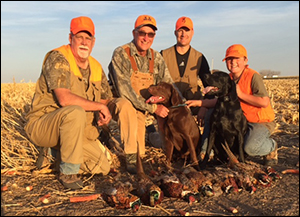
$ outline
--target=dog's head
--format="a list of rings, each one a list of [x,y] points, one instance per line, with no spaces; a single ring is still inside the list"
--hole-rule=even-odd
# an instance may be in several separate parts
[[[177,105],[183,102],[179,95],[177,91],[173,86],[172,84],[164,82],[161,82],[156,85],[151,85],[148,89],[149,93],[153,96],[156,96],[162,98],[160,99],[164,99],[160,102],[167,107],[169,107],[173,105]]]
[[[205,74],[204,76],[205,82],[206,82],[208,86],[213,86],[214,88],[206,94],[209,95],[214,95],[219,97],[222,96],[227,95],[233,91],[234,90],[235,92],[235,84],[233,80],[230,77],[228,73],[221,71],[216,71],[212,74]]]

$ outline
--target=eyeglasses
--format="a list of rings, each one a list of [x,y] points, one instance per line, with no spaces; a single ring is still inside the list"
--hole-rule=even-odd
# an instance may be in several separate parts
[[[149,38],[155,38],[153,37],[157,34],[153,32],[148,33],[141,31],[137,31],[138,35],[141,37],[145,37],[147,34]]]

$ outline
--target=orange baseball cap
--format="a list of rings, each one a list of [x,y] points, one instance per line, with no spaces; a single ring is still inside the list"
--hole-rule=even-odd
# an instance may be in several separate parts
[[[182,27],[186,27],[191,30],[193,29],[193,24],[192,20],[188,17],[182,16],[184,17],[181,17],[177,20],[175,29],[177,30],[181,28]]]
[[[150,25],[154,30],[157,30],[156,23],[156,21],[152,16],[148,15],[140,15],[137,19],[135,23],[135,29],[142,27],[146,25]]]
[[[81,31],[88,31],[93,37],[95,34],[95,27],[93,21],[88,17],[84,16],[80,16],[80,17],[73,18],[71,21],[70,27],[70,31],[74,34],[76,34]]]
[[[244,46],[240,44],[233,44],[235,45],[231,45],[226,51],[226,55],[224,59],[221,61],[225,61],[227,59],[225,58],[232,57],[246,57],[247,59],[247,52]]]

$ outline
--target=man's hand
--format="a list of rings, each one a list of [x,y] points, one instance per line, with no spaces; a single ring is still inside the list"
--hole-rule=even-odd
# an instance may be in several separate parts
[[[97,122],[98,126],[101,126],[109,123],[112,118],[111,114],[107,107],[106,106],[102,106],[104,107],[99,111],[99,118]]]
[[[193,107],[201,107],[202,105],[202,100],[188,100],[184,103],[188,105],[187,106],[188,108]]]
[[[204,121],[205,115],[208,109],[205,107],[200,107],[200,108],[197,115],[197,120],[200,127],[204,127]]]
[[[169,112],[169,109],[164,106],[160,104],[159,105],[158,103],[157,108],[155,112],[155,114],[163,118],[167,117]]]

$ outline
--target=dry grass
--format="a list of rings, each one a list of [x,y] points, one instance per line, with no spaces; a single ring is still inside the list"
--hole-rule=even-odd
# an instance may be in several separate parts
[[[34,165],[37,155],[37,151],[35,147],[28,139],[24,130],[24,126],[26,122],[25,116],[28,111],[30,106],[31,100],[33,96],[35,88],[35,83],[10,83],[8,84],[1,84],[1,173],[3,169],[14,168],[18,170],[27,170],[30,166]]]
[[[25,117],[26,114],[29,110],[35,87],[35,83],[10,83],[8,84],[1,84],[1,173],[11,169],[27,171],[34,167],[38,152],[34,145],[29,141],[24,130],[24,126],[26,122]],[[299,133],[299,80],[294,78],[292,79],[284,79],[264,80],[268,91],[276,114],[277,131],[288,131],[292,133]]]

